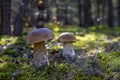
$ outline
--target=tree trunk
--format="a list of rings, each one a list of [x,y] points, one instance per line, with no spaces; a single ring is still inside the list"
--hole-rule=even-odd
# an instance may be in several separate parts
[[[10,18],[11,8],[10,10],[11,6],[11,0],[1,0],[1,29],[0,33],[3,35],[11,35],[11,31],[10,22]]]
[[[106,10],[105,12],[106,8],[106,0],[102,0],[102,4],[101,2],[102,6],[102,19],[101,24],[105,25],[106,21],[105,15],[106,17]]]
[[[45,22],[49,22],[50,20],[51,12],[49,8],[47,8],[46,11],[46,15]]]
[[[45,7],[46,5],[45,9],[46,11],[45,15],[46,13],[45,22],[49,22],[50,21],[50,17],[52,13],[51,12],[50,8],[51,6],[49,4],[49,0],[45,0],[47,1],[43,1],[45,2],[44,5]]]
[[[108,25],[109,27],[113,27],[114,25],[114,21],[113,23],[114,19],[114,16],[113,11],[114,13],[113,8],[112,0],[108,0],[108,17],[107,22],[108,20]]]
[[[37,6],[39,11],[39,15],[38,16],[36,28],[43,28],[44,26],[45,19],[44,15],[45,7],[45,0],[40,0],[43,2],[39,2],[38,0],[37,4],[38,2]]]
[[[2,35],[2,30],[1,21],[1,17],[2,5],[2,1],[0,0],[0,35]]]
[[[98,30],[100,28],[98,27],[100,24],[99,17],[100,19],[100,0],[96,0],[96,16],[95,23],[97,27]]]
[[[78,4],[78,17],[79,21],[78,26],[82,26],[83,25],[82,22],[82,0],[77,0]]]
[[[91,9],[91,5],[90,0],[83,0],[83,25],[86,27],[92,26],[92,22]]]
[[[57,21],[61,21],[60,10],[59,5],[56,5],[56,9]]]
[[[102,3],[103,0],[96,0],[96,6],[95,4],[96,8],[96,24],[97,26],[101,25],[104,15],[103,12],[104,14],[104,3]],[[98,29],[100,28],[98,27],[97,27]],[[106,1],[104,1],[104,2],[105,2]]]
[[[28,4],[28,0],[23,0],[22,3],[23,1],[23,6],[21,2],[20,4],[20,9],[18,15],[16,17],[14,24],[14,28],[13,35],[16,36],[21,36],[22,34],[24,24],[23,19],[24,14],[25,15],[26,8]]]
[[[70,23],[68,19],[69,19],[68,14],[69,14],[68,5],[65,5],[64,16],[64,25],[69,25]]]
[[[117,0],[118,6],[118,26],[120,26],[120,0]]]
[[[95,18],[99,18],[100,16],[100,0],[96,0],[96,5],[97,11],[96,9],[97,17]]]

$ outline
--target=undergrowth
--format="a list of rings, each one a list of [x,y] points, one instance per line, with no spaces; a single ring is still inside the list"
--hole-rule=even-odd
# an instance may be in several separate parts
[[[71,26],[75,28],[68,27],[66,28],[63,26],[60,27],[59,31],[54,31],[54,27],[47,25],[45,25],[49,28],[53,30],[55,35],[55,39],[51,42],[47,42],[46,45],[49,55],[50,65],[48,66],[42,66],[37,69],[34,68],[32,61],[33,46],[29,45],[26,45],[26,36],[28,32],[24,32],[22,37],[14,37],[4,36],[0,38],[0,80],[115,80],[119,80],[120,78],[120,56],[119,47],[113,47],[115,46],[120,46],[117,44],[115,45],[115,42],[118,42],[120,38],[118,35],[120,31],[118,30],[120,29],[113,29],[117,31],[113,33],[111,33],[111,29],[109,29],[105,27],[100,27],[98,31],[95,27],[87,28],[80,28],[73,26]],[[77,42],[73,44],[74,48],[75,48],[76,56],[74,59],[68,59],[62,56],[62,44],[57,42],[56,40],[59,34],[63,33],[61,32],[69,32],[73,33],[76,37],[77,38]],[[109,46],[109,42],[111,46],[110,48]]]

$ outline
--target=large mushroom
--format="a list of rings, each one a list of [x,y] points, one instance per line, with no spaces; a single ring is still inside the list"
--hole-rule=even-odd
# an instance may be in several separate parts
[[[26,39],[27,44],[34,44],[33,57],[33,65],[34,63],[35,67],[38,67],[42,65],[49,65],[49,61],[47,55],[47,51],[45,46],[45,42],[48,40],[50,40],[54,38],[54,35],[52,31],[47,28],[38,28],[40,29],[36,29],[30,32],[27,36],[27,41]]]
[[[75,57],[75,53],[74,49],[72,45],[73,42],[76,42],[76,37],[72,34],[68,32],[65,32],[61,34],[58,38],[58,42],[64,43],[63,44],[63,55],[67,57]]]

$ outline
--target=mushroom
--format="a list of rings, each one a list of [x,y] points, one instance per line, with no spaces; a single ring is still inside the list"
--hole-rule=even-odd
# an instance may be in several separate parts
[[[70,57],[75,57],[75,53],[74,49],[72,45],[73,42],[76,42],[76,37],[72,34],[68,32],[65,32],[61,34],[58,38],[58,42],[62,42],[63,44],[63,56]]]
[[[34,63],[35,67],[38,67],[44,65],[49,65],[49,61],[47,55],[47,51],[45,46],[45,42],[48,40],[50,40],[54,38],[54,35],[52,31],[47,28],[38,28],[40,29],[36,29],[30,32],[27,36],[27,41],[26,39],[27,44],[34,44],[33,57],[33,65]]]

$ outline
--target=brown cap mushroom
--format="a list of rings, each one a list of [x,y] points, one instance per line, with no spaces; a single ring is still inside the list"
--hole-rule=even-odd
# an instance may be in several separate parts
[[[66,56],[71,57],[75,56],[75,52],[73,47],[72,44],[74,42],[76,42],[76,37],[72,34],[68,32],[65,32],[61,34],[58,38],[58,42],[62,42],[63,44],[63,55]]]
[[[61,34],[60,35],[58,39],[59,42],[64,42],[62,43],[67,42],[72,42],[70,43],[76,42],[76,37],[72,34],[68,32],[65,32]]]
[[[47,51],[45,45],[45,41],[50,40],[54,38],[54,35],[52,31],[47,28],[38,28],[40,29],[36,29],[30,32],[27,36],[27,41],[26,39],[27,44],[34,44],[34,49],[33,58],[33,62],[36,68],[37,67],[38,67],[42,65],[49,65],[49,63],[47,55]]]
[[[54,38],[54,35],[52,31],[46,28],[38,28],[40,29],[36,29],[30,32],[27,37],[27,44],[33,44],[41,41],[45,41],[50,40]]]

